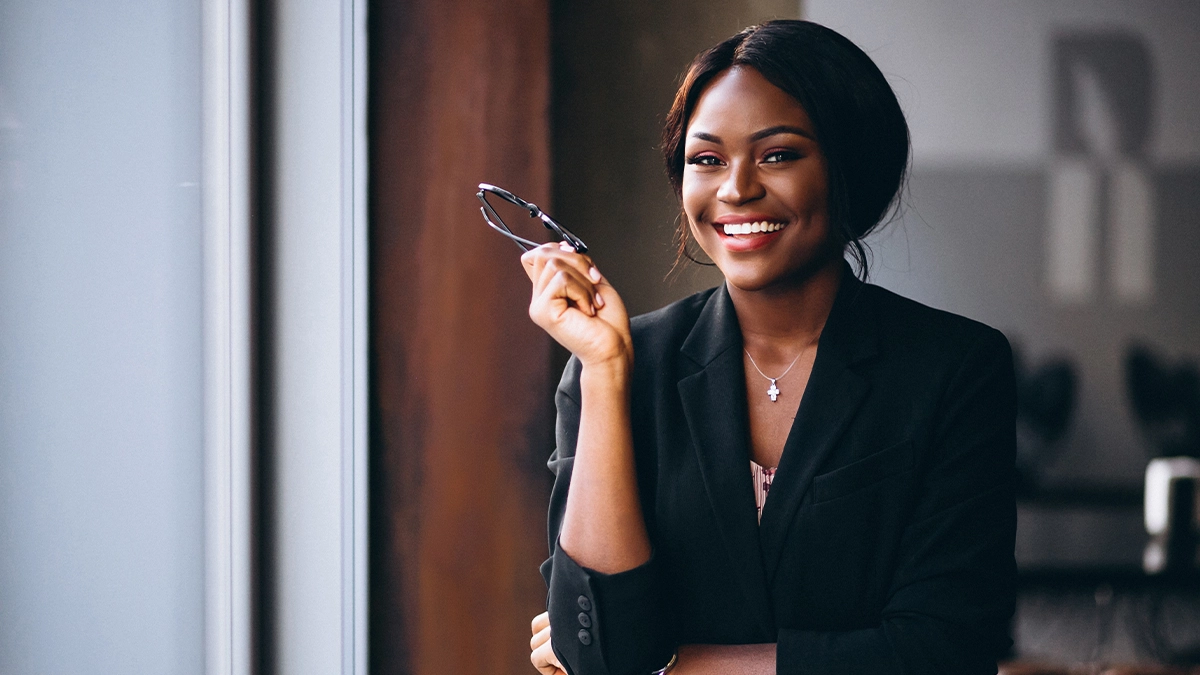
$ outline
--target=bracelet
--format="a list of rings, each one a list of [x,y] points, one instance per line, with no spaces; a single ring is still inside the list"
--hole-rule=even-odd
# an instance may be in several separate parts
[[[667,664],[661,669],[652,671],[650,675],[666,675],[675,665],[677,661],[677,651],[672,653],[672,655]]]

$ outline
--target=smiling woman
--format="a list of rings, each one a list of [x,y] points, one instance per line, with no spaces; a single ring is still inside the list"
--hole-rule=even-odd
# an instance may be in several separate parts
[[[867,261],[860,243],[882,220],[896,200],[905,177],[909,154],[908,128],[899,105],[888,83],[868,56],[841,35],[810,22],[773,22],[749,29],[697,56],[678,92],[664,128],[663,150],[668,176],[677,194],[682,192],[688,137],[697,135],[695,109],[712,81],[731,70],[749,69],[776,89],[772,97],[785,96],[806,122],[792,128],[816,143],[825,161],[828,200],[836,235],[865,273]],[[685,253],[687,219],[680,222],[680,255]],[[762,128],[760,135],[772,129]]]
[[[827,263],[841,252],[830,237],[827,197],[827,162],[814,134],[813,126],[802,106],[751,67],[739,66],[724,71],[705,88],[689,124],[685,147],[686,166],[682,179],[682,204],[693,236],[734,287],[747,290],[762,289]]]
[[[1015,589],[1013,476],[1015,408],[1011,353],[1003,335],[979,323],[929,308],[860,281],[844,259],[849,254],[865,278],[868,266],[860,240],[884,220],[902,184],[908,157],[908,126],[887,82],[863,51],[833,31],[808,22],[778,21],[747,29],[697,57],[678,92],[664,131],[664,158],[683,210],[681,253],[689,235],[717,265],[726,283],[630,321],[620,296],[588,257],[568,246],[545,245],[522,256],[534,291],[529,316],[574,354],[558,387],[557,447],[548,464],[556,475],[549,516],[550,557],[541,568],[549,587],[548,612],[534,619],[531,660],[545,675],[607,673],[993,673],[1006,650]]]

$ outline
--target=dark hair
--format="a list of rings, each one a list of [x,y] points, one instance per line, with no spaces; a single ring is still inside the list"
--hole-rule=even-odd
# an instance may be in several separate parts
[[[832,30],[808,21],[778,20],[747,28],[697,56],[689,67],[668,114],[664,128],[662,149],[668,176],[678,198],[682,196],[685,130],[701,93],[716,76],[734,66],[751,67],[802,105],[812,122],[828,166],[830,225],[845,251],[848,247],[864,278],[867,272],[866,250],[860,241],[877,227],[896,202],[907,172],[909,156],[909,133],[905,117],[891,87],[871,58],[845,37]],[[688,223],[685,214],[678,225],[679,258],[687,257]]]

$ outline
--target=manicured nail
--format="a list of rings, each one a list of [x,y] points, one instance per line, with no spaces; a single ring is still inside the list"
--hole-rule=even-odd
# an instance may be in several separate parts
[[[574,247],[566,241],[559,242],[559,248],[565,252],[574,252]]]
[[[597,307],[604,307],[604,301],[600,293],[595,293],[595,303]]]
[[[598,282],[602,279],[602,275],[596,267],[592,266],[589,270],[589,276],[593,282]]]

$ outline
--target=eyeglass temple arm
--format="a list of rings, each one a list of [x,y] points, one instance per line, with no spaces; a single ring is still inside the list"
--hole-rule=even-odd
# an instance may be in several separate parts
[[[486,183],[479,183],[477,197],[483,204],[481,210],[489,226],[521,245],[524,250],[531,250],[527,247],[536,248],[539,244],[520,237],[503,225],[498,226],[489,216],[488,211],[502,224],[504,220],[498,215],[487,201],[485,194],[489,192],[503,199],[528,211],[530,216],[541,220],[546,227],[553,231],[566,241],[580,254],[587,253],[588,247],[583,241],[541,210],[536,204],[529,202],[502,188]]]
[[[510,231],[502,225],[497,225],[487,213],[491,208],[485,201],[485,206],[480,207],[481,212],[487,225],[494,230],[512,241],[523,251],[528,251],[540,245],[538,243],[521,237]],[[492,212],[499,220],[499,215]]]
[[[543,213],[539,217],[546,226],[556,232],[562,239],[568,243],[575,249],[577,253],[583,254],[587,253],[588,249],[587,245],[580,239],[556,221]]]
[[[588,248],[584,242],[575,235],[544,212],[534,204],[513,196],[521,203],[517,205],[523,206],[530,212],[530,216],[537,218],[542,221],[545,226],[557,234],[574,248],[577,253],[583,254],[587,252]]]

